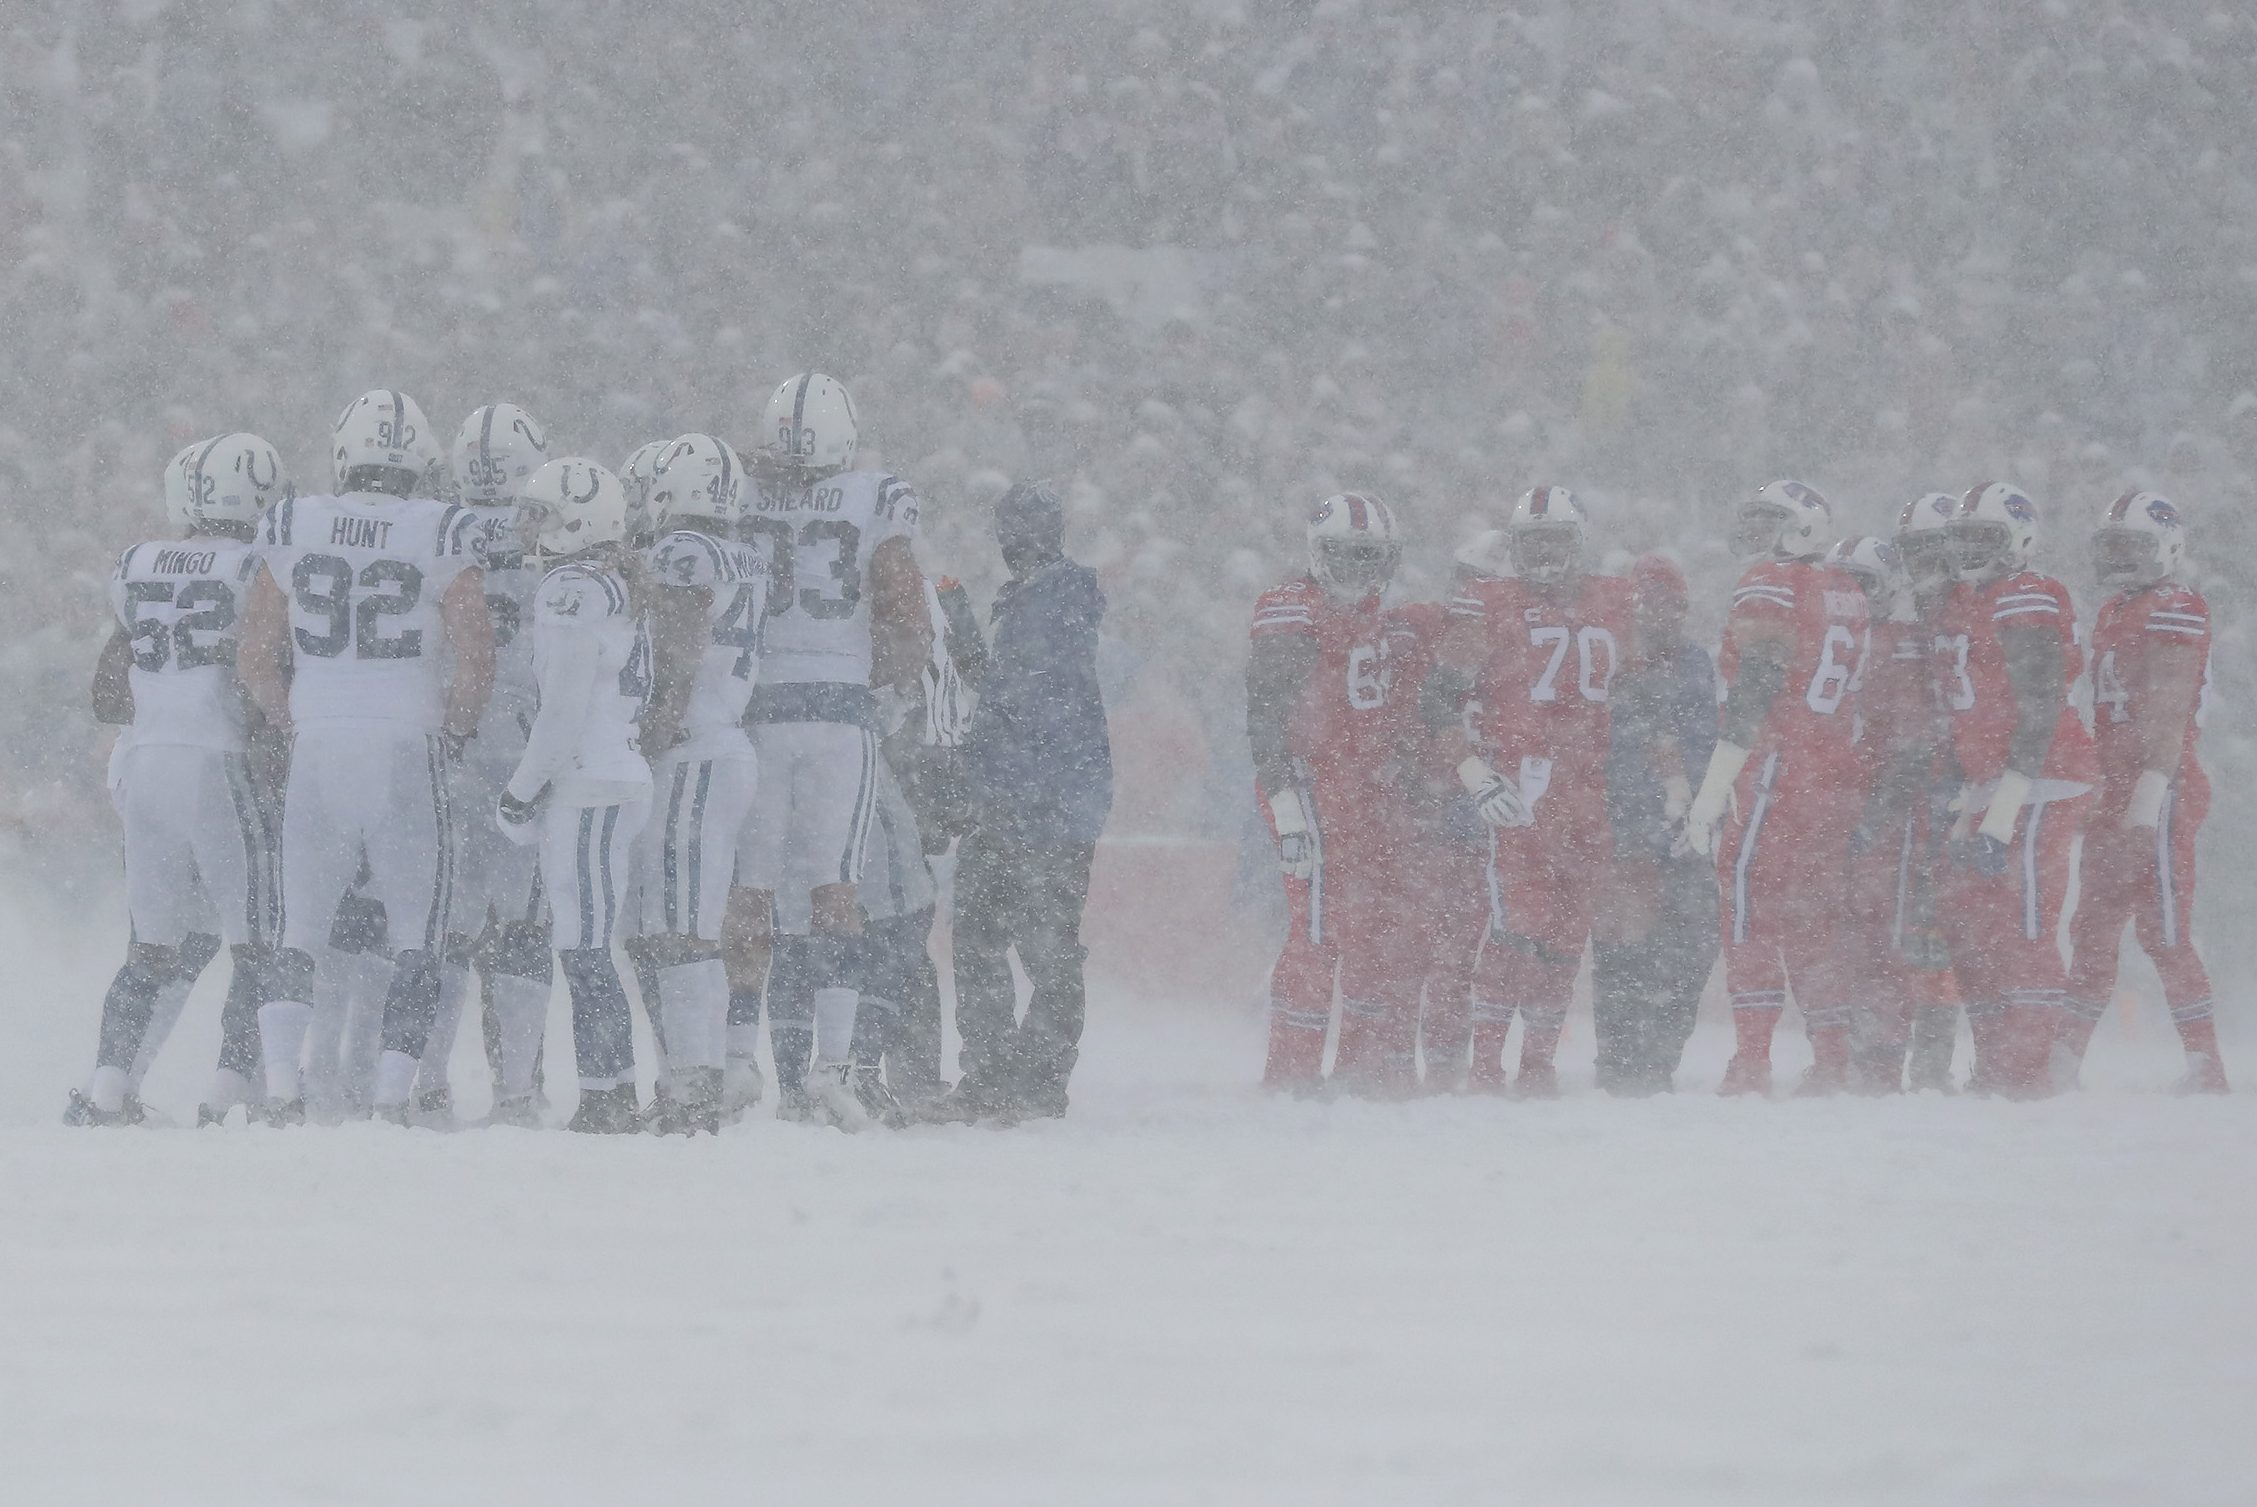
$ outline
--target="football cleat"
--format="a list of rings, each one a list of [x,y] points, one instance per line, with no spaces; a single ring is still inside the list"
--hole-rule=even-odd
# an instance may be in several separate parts
[[[81,1091],[74,1089],[69,1092],[66,1108],[61,1118],[61,1124],[71,1127],[102,1127],[124,1125],[122,1112],[103,1111]]]
[[[582,1090],[579,1105],[566,1128],[572,1132],[586,1134],[634,1134],[642,1128],[635,1086],[630,1082],[607,1089]]]
[[[265,1111],[264,1120],[267,1125],[283,1128],[303,1125],[306,1121],[305,1100],[301,1097],[268,1105]],[[406,1115],[405,1106],[401,1106],[401,1114]],[[404,1118],[399,1123],[407,1123]]]
[[[886,1083],[879,1064],[856,1065],[850,1070],[849,1079],[859,1104],[873,1122],[889,1129],[902,1129],[911,1123],[910,1117]]]
[[[850,1064],[817,1062],[810,1066],[806,1087],[811,1123],[824,1124],[852,1133],[869,1128],[873,1122],[851,1082]]]
[[[1768,1059],[1744,1057],[1736,1054],[1730,1061],[1723,1081],[1718,1090],[1720,1096],[1768,1096],[1771,1089],[1771,1064]]]

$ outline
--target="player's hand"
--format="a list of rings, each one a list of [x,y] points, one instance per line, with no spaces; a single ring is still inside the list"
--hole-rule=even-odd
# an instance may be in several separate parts
[[[545,788],[531,800],[522,800],[512,795],[505,789],[498,796],[496,806],[496,822],[504,836],[517,846],[529,845],[538,838],[537,821],[549,793]]]
[[[1518,787],[1511,780],[1478,757],[1468,757],[1460,763],[1456,771],[1461,784],[1473,801],[1475,809],[1484,824],[1492,829],[1506,829],[1532,825],[1532,811]]]
[[[1307,823],[1303,801],[1297,789],[1287,786],[1268,797],[1281,871],[1287,878],[1306,881],[1314,878],[1317,858],[1316,840]]]

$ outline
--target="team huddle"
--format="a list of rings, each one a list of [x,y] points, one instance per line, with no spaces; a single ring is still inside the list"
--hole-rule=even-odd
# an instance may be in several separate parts
[[[1461,551],[1453,601],[1383,606],[1401,549],[1392,511],[1368,494],[1330,497],[1310,518],[1308,573],[1263,595],[1253,617],[1247,719],[1260,799],[1285,878],[1291,929],[1272,978],[1267,1082],[1291,1090],[1320,1085],[1336,990],[1340,1008],[1332,1081],[1352,1091],[1399,1095],[1423,1086],[1556,1094],[1555,1056],[1587,943],[1591,947],[1601,1086],[1632,1093],[1668,1088],[1719,948],[1737,1040],[1722,1092],[1767,1094],[1774,1030],[1790,997],[1803,1013],[1813,1060],[1799,1092],[1949,1090],[1961,1011],[1973,1038],[1972,1090],[2028,1098],[2073,1088],[2086,1047],[2114,991],[2125,923],[2156,966],[2187,1057],[2185,1090],[2225,1092],[2208,980],[2189,933],[2196,837],[2209,792],[2195,749],[2211,632],[2204,598],[2181,581],[2185,528],[2170,501],[2143,491],[2117,498],[2094,534],[2103,603],[2087,654],[2066,587],[2036,568],[2037,507],[2010,484],[1921,497],[1901,509],[1894,537],[1837,540],[1825,498],[1802,482],[1763,486],[1737,512],[1734,547],[1743,562],[1715,664],[1684,638],[1685,580],[1669,560],[1647,555],[1621,578],[1591,571],[1586,513],[1566,488],[1534,487],[1502,526]],[[1515,1018],[1523,1028],[1516,1075],[1502,1056]],[[2089,671],[2091,727],[2071,698]],[[2057,936],[2074,885],[2067,963]]]
[[[121,727],[108,779],[124,828],[130,948],[104,1002],[96,1069],[65,1112],[77,1125],[139,1121],[139,1083],[198,976],[224,943],[233,961],[218,1067],[198,1119],[224,1122],[237,1108],[279,1124],[362,1113],[402,1123],[451,1115],[448,1063],[465,1008],[485,1034],[497,1124],[539,1124],[547,1002],[559,969],[571,995],[579,1131],[713,1131],[767,1092],[754,1052],[766,999],[783,1115],[849,1128],[906,1122],[905,1099],[938,1094],[939,991],[925,943],[934,903],[907,747],[953,739],[959,703],[946,611],[914,558],[919,498],[894,476],[854,467],[858,427],[848,393],[828,376],[803,373],[776,389],[753,462],[704,433],[643,445],[620,471],[551,454],[542,427],[514,404],[478,408],[442,455],[416,402],[390,389],[362,394],[335,424],[332,495],[296,495],[271,444],[239,432],[186,447],[165,469],[165,507],[177,535],[126,549],[110,586],[117,627],[94,678],[96,716]],[[612,957],[626,950],[660,1055],[655,1098],[638,1102],[629,999]]]

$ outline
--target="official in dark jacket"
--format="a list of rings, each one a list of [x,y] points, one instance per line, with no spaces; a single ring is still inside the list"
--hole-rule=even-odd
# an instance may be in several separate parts
[[[1610,903],[1593,930],[1593,999],[1598,1085],[1611,1093],[1634,1095],[1667,1091],[1695,1023],[1700,996],[1719,952],[1716,885],[1710,861],[1672,848],[1690,796],[1689,777],[1705,767],[1716,736],[1716,675],[1710,655],[1684,635],[1687,595],[1683,573],[1667,558],[1648,554],[1635,562],[1631,571],[1637,628],[1636,650],[1612,686],[1610,743],[1607,753],[1607,805],[1614,846]]]
[[[1085,1018],[1081,924],[1094,852],[1113,800],[1111,752],[1097,672],[1097,650],[1104,603],[1094,572],[1064,556],[1062,506],[1047,484],[1023,483],[1011,487],[996,508],[996,538],[1011,575],[992,609],[989,650],[964,751],[971,826],[961,845],[956,873],[953,962],[964,1077],[945,1112],[958,1120],[1061,1116]],[[1021,1022],[1008,953],[1015,946],[1033,989]]]

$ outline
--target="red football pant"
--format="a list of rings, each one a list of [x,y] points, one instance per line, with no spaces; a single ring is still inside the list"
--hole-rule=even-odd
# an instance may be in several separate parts
[[[1977,1085],[2013,1091],[2039,1089],[2045,1082],[2051,1048],[2067,1019],[2068,979],[2056,938],[2072,875],[2072,848],[2092,801],[2088,794],[2065,800],[2033,802],[2020,813],[2004,872],[1992,877],[1964,864],[1954,864],[1942,884],[1939,923],[1947,939],[1956,979],[1975,1039]]]
[[[1401,829],[1379,821],[1336,821],[1328,818],[1336,803],[1319,796],[1308,800],[1307,820],[1316,845],[1315,874],[1308,881],[1285,877],[1290,929],[1271,979],[1270,1036],[1265,1082],[1273,1086],[1304,1085],[1321,1081],[1324,1049],[1336,984],[1342,1000],[1342,1021],[1335,1070],[1401,1080],[1413,1078],[1418,977],[1415,930],[1405,922],[1388,833]]]
[[[1521,1069],[1550,1069],[1572,998],[1573,985],[1591,930],[1598,893],[1607,876],[1610,841],[1602,803],[1595,792],[1563,792],[1555,785],[1539,804],[1535,825],[1493,832],[1489,867],[1492,919],[1475,967],[1472,991],[1472,1082],[1493,1085],[1501,1081],[1503,1048],[1516,1012],[1524,1023]]]
[[[2189,933],[2194,895],[2196,834],[2206,814],[2206,794],[2183,800],[2176,789],[2167,796],[2157,828],[2128,828],[2112,820],[2098,821],[2085,833],[2079,906],[2071,922],[2073,960],[2067,1000],[2073,1019],[2067,1044],[2079,1053],[2104,1011],[2117,981],[2122,932],[2127,919],[2162,980],[2165,1001],[2189,1055],[2218,1056],[2209,978]]]
[[[1420,843],[1403,877],[1424,972],[1420,1033],[1428,1077],[1438,1081],[1452,1081],[1464,1072],[1470,1031],[1469,1007],[1473,973],[1491,911],[1484,853],[1440,840]]]
[[[1722,832],[1717,850],[1726,983],[1734,1015],[1739,1060],[1768,1064],[1772,1035],[1791,992],[1801,1006],[1820,1066],[1838,1071],[1847,1065],[1849,1011],[1841,989],[1828,978],[1829,956],[1845,909],[1848,835],[1858,815],[1845,791],[1788,768],[1785,756],[1775,750],[1751,760],[1736,791],[1736,810]]]

